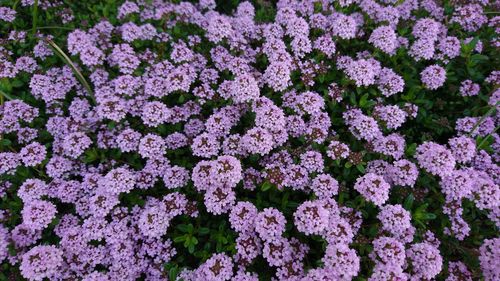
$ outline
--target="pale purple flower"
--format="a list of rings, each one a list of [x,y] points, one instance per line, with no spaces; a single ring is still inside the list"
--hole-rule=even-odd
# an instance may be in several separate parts
[[[298,230],[308,235],[315,234],[320,234],[328,225],[329,212],[318,202],[312,201],[306,201],[300,205],[294,213],[294,223]]]
[[[372,173],[368,173],[363,176],[358,178],[354,186],[354,189],[361,193],[366,200],[372,202],[377,206],[381,206],[387,201],[389,197],[390,185],[385,181],[383,177]]]
[[[262,211],[258,213],[255,222],[255,231],[259,234],[260,238],[264,240],[269,240],[281,236],[285,229],[286,220],[282,213],[278,210],[274,208],[267,208]]]
[[[436,65],[431,65],[424,69],[420,74],[421,76],[421,80],[425,87],[430,90],[435,90],[444,85],[444,84],[446,80],[446,73],[445,69],[440,66]]]
[[[23,224],[31,229],[36,230],[41,230],[47,227],[55,217],[57,213],[56,207],[53,203],[43,200],[33,200],[23,207],[22,214]]]
[[[58,278],[62,272],[63,260],[63,251],[55,246],[51,245],[42,245],[34,247],[27,252],[23,254],[20,266],[20,270],[23,277],[29,280],[40,281],[46,278],[49,279]]]
[[[35,166],[41,164],[43,160],[45,160],[47,152],[46,147],[38,142],[34,142],[24,147],[20,150],[19,155],[20,159],[25,166],[31,166],[29,167]]]

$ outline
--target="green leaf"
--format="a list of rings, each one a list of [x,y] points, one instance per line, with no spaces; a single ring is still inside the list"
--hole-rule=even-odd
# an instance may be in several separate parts
[[[169,274],[169,280],[176,280],[177,278],[178,271],[178,267],[176,266],[171,268],[170,267]]]
[[[198,229],[198,233],[201,235],[206,235],[210,233],[210,229],[205,227],[202,227]]]
[[[403,204],[403,206],[406,210],[410,211],[411,210],[415,199],[413,195],[414,194],[409,194],[405,200]]]
[[[13,142],[8,139],[0,139],[0,145],[3,146],[8,146],[12,144],[12,143]]]
[[[189,232],[188,228],[189,229],[188,225],[182,224],[181,224],[176,227],[182,232]]]
[[[270,189],[273,186],[270,182],[266,181],[262,184],[261,189],[262,191],[266,191]]]
[[[362,173],[365,173],[365,167],[361,164],[357,164],[359,165],[356,165],[357,170]]]
[[[180,243],[185,241],[187,236],[185,235],[181,235],[183,236],[174,237],[173,241],[176,243]]]

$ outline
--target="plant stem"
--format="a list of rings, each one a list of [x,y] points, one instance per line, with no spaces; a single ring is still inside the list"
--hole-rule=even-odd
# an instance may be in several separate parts
[[[37,28],[38,10],[38,0],[34,0],[34,2],[32,14],[32,30],[33,36],[36,32]]]
[[[4,98],[5,98],[9,100],[13,100],[16,98],[13,98],[13,97],[6,93],[1,90],[0,91],[0,105],[3,104],[4,100]]]
[[[483,123],[486,118],[490,116],[496,111],[496,107],[500,105],[500,101],[498,101],[494,104],[496,105],[491,106],[491,107],[486,114],[481,117],[471,130],[467,135],[470,137],[475,130]]]
[[[73,71],[76,77],[80,82],[86,89],[88,93],[89,97],[93,103],[94,104],[96,104],[96,101],[94,95],[93,97],[93,92],[90,86],[76,66],[71,60],[68,55],[66,55],[62,49],[54,42],[51,39],[45,38],[45,40],[53,50]]]
[[[70,30],[74,30],[74,28],[68,27],[52,26],[42,26],[44,27],[39,27],[35,28],[38,30],[45,29],[55,29]]]

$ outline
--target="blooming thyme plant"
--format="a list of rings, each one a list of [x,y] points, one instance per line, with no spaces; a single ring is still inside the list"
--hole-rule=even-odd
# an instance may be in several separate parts
[[[296,281],[343,280],[395,281],[416,280],[500,280],[500,166],[499,105],[500,97],[500,3],[495,0],[388,0],[172,1],[156,0],[118,1],[0,0],[0,280],[79,280],[90,281],[145,280],[223,281],[284,280]]]

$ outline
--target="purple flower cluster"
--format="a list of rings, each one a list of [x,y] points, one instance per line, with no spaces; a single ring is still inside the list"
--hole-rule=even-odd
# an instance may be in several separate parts
[[[116,12],[117,26],[106,20],[71,31],[66,38],[67,50],[78,70],[88,76],[92,92],[81,85],[72,67],[50,67],[52,52],[41,33],[33,50],[21,55],[0,46],[0,77],[7,88],[19,88],[8,79],[28,80],[29,87],[26,100],[3,101],[0,105],[0,197],[20,214],[0,211],[0,260],[19,267],[22,277],[31,280],[166,280],[165,264],[178,264],[175,226],[179,220],[204,224],[206,218],[227,219],[236,241],[222,236],[224,247],[217,245],[217,253],[207,252],[212,242],[193,256],[200,261],[196,268],[183,268],[176,280],[259,280],[259,274],[248,271],[254,261],[264,260],[273,270],[274,280],[352,280],[367,270],[367,280],[435,280],[447,265],[447,281],[470,280],[476,276],[458,256],[450,260],[440,254],[440,241],[428,230],[432,216],[420,207],[412,208],[410,192],[421,206],[426,192],[433,193],[445,218],[438,237],[463,241],[476,231],[467,220],[471,205],[500,228],[500,138],[497,133],[499,113],[484,117],[467,116],[454,120],[455,134],[447,122],[439,140],[404,127],[435,126],[431,109],[440,108],[449,84],[452,95],[466,101],[478,99],[498,110],[500,71],[492,71],[485,80],[468,69],[466,78],[454,68],[458,56],[466,59],[470,69],[482,58],[483,42],[478,41],[469,55],[463,47],[477,39],[470,33],[482,29],[499,32],[500,19],[485,16],[488,1],[479,0],[440,7],[437,0],[401,0],[277,1],[274,20],[266,23],[256,19],[260,12],[248,0],[238,4],[233,14],[220,13],[215,0],[202,0],[197,3],[178,1],[124,1]],[[487,236],[479,250],[479,262],[485,280],[500,280],[500,239]],[[7,27],[16,22],[16,10],[0,6],[0,19]],[[27,42],[25,31],[8,32],[6,42]],[[42,9],[62,7],[61,1],[38,1]],[[324,248],[310,250],[306,239],[317,240]],[[405,70],[409,65],[399,62],[406,55],[414,73]],[[22,0],[21,7],[36,5],[34,1]],[[485,49],[500,44],[483,40]],[[72,15],[69,11],[60,17],[71,22]],[[430,91],[444,96],[431,99]],[[473,108],[467,115],[484,110]]]

